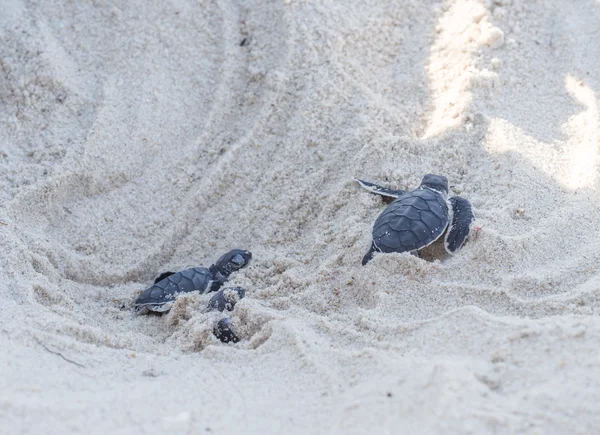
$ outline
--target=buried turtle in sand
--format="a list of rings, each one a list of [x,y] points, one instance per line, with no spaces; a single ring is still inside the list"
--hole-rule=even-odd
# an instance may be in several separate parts
[[[459,196],[448,197],[448,181],[446,177],[438,175],[428,174],[423,177],[421,184],[417,189],[411,191],[393,190],[359,179],[354,179],[364,188],[375,194],[396,198],[377,218],[373,226],[371,246],[361,261],[364,266],[372,259],[375,252],[390,253],[397,253],[408,252],[415,253],[435,242],[445,233],[445,248],[448,253],[453,254],[457,253],[466,241],[475,218],[469,201]]]
[[[208,268],[200,267],[191,268],[178,272],[165,272],[158,276],[153,285],[144,290],[138,297],[134,303],[134,307],[139,313],[144,314],[150,311],[160,313],[169,312],[178,294],[199,291],[200,294],[218,291],[228,279],[230,274],[247,266],[252,258],[252,254],[245,250],[235,249],[225,254],[214,264]]]
[[[197,291],[201,293],[216,292],[209,301],[205,311],[216,310],[220,312],[225,310],[232,311],[236,303],[245,296],[245,290],[240,287],[220,289],[228,279],[230,274],[247,266],[252,258],[252,254],[245,250],[235,249],[225,254],[213,265],[208,268],[199,267],[187,269],[179,272],[164,272],[156,278],[154,284],[145,290],[139,295],[134,304],[136,310],[140,313],[156,312],[161,313],[169,311],[173,305],[178,294]],[[228,317],[224,317],[213,327],[213,334],[221,341],[225,343],[237,343],[239,339],[234,330]]]

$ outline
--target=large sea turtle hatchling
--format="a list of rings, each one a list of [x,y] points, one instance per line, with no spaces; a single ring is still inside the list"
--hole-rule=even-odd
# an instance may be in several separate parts
[[[366,264],[372,259],[374,252],[392,253],[415,252],[433,243],[446,232],[445,241],[445,248],[448,253],[455,254],[461,249],[469,234],[471,226],[475,218],[469,201],[458,196],[448,197],[448,181],[446,177],[438,175],[428,174],[423,177],[421,184],[417,189],[411,191],[393,190],[359,179],[354,179],[363,187],[373,193],[396,198],[377,218],[374,224],[372,234],[372,245],[363,258],[362,265]]]
[[[247,266],[252,258],[252,254],[245,250],[235,249],[226,253],[214,264],[208,268],[200,267],[191,268],[178,272],[166,272],[157,277],[153,285],[143,291],[136,300],[134,304],[137,311],[141,313],[154,312],[165,312],[170,310],[178,294],[187,292],[198,291],[202,294],[219,290],[228,279],[230,274]]]

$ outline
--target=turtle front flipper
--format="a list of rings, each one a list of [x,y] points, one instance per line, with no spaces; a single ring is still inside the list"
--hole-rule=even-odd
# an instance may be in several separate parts
[[[222,289],[216,292],[211,298],[208,303],[207,310],[217,310],[221,312],[225,310],[232,311],[236,303],[245,296],[245,289],[238,287],[230,288]]]
[[[161,281],[169,276],[173,275],[176,272],[169,271],[161,273],[154,281],[154,284],[159,283],[157,282]]]
[[[240,339],[237,335],[233,329],[231,321],[228,317],[225,317],[218,321],[218,322],[213,329],[213,333],[221,342],[226,343],[233,342],[231,343],[236,343],[240,341]]]
[[[364,188],[374,194],[376,194],[389,197],[396,198],[406,193],[406,191],[400,190],[395,190],[384,187],[370,182],[355,178],[352,179],[357,182]]]
[[[452,220],[448,228],[445,239],[445,247],[447,252],[451,254],[457,253],[461,248],[465,242],[470,232],[471,226],[475,219],[470,202],[462,197],[455,196],[450,198],[449,199],[452,210]]]

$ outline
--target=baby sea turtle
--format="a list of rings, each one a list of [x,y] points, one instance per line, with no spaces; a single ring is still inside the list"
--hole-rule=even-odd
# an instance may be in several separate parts
[[[423,178],[420,186],[413,191],[393,190],[359,179],[354,179],[363,187],[373,193],[396,198],[378,217],[374,223],[372,235],[372,245],[363,258],[362,265],[366,264],[372,259],[374,252],[392,253],[415,252],[433,243],[446,231],[445,242],[445,248],[448,253],[455,254],[461,249],[469,234],[471,226],[475,218],[469,201],[458,196],[448,197],[448,181],[446,177],[427,173]]]
[[[252,254],[245,250],[235,249],[226,253],[214,264],[208,268],[198,267],[188,269],[178,272],[166,272],[157,277],[153,285],[142,292],[134,303],[136,310],[141,313],[154,312],[165,312],[170,310],[178,293],[198,291],[202,294],[217,291],[228,279],[230,274],[247,266],[252,258]]]

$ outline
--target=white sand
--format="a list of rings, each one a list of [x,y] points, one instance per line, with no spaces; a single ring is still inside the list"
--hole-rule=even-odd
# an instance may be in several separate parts
[[[600,0],[398,1],[185,1],[74,2],[2,0],[0,9],[0,221],[0,345],[0,433],[179,433],[391,434],[404,433],[592,434],[600,432],[600,156]],[[481,230],[456,257],[431,263],[409,255],[379,255],[365,268],[359,263],[369,244],[372,223],[385,204],[350,181],[354,175],[395,187],[415,187],[428,171],[448,176],[454,191],[472,200]],[[211,264],[222,252],[235,247],[251,249],[255,261],[230,281],[249,290],[231,317],[243,339],[238,345],[223,345],[209,331],[216,315],[201,313],[208,296],[181,298],[168,316],[135,316],[129,305],[160,271]]]

